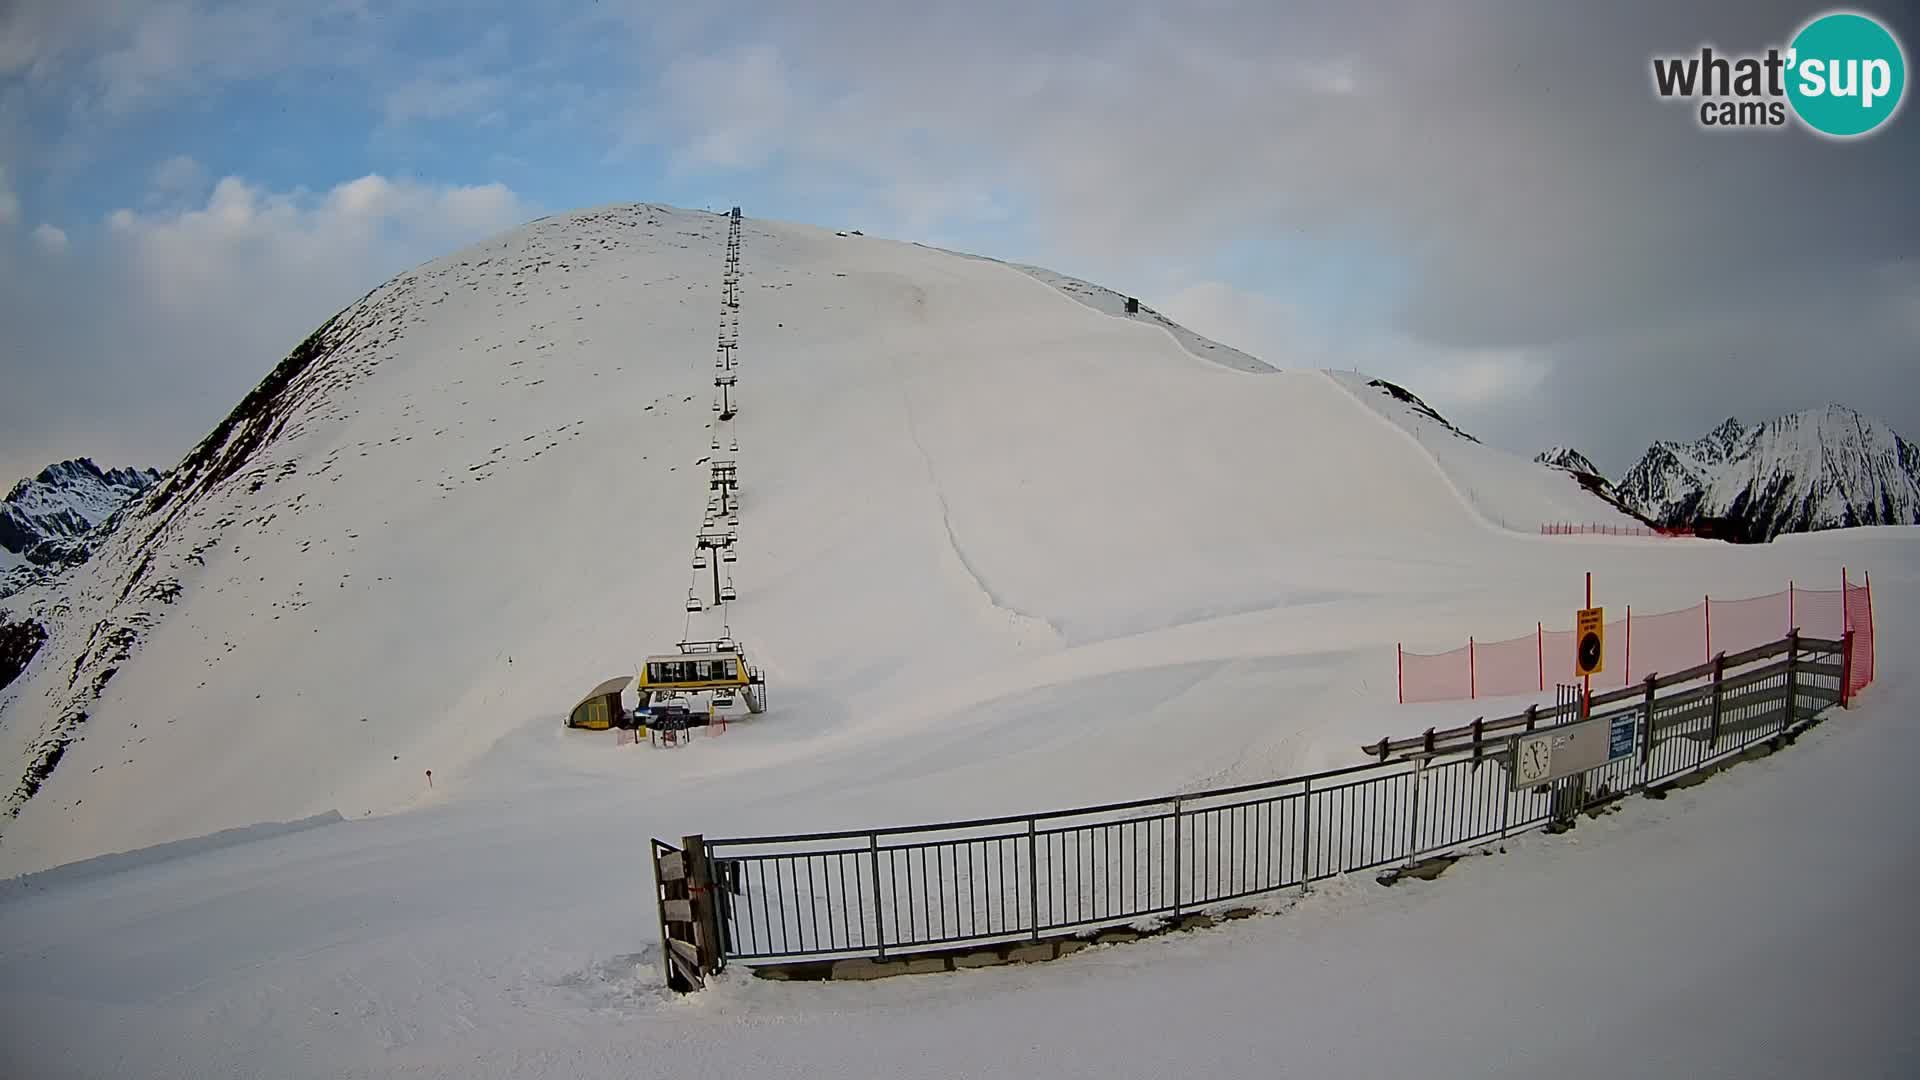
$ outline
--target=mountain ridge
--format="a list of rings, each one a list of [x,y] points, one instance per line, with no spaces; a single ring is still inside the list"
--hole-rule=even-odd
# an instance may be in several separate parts
[[[1693,442],[1665,440],[1654,443],[1614,488],[1625,503],[1657,524],[1671,528],[1707,528],[1726,539],[1763,543],[1782,534],[1869,525],[1920,524],[1920,448],[1881,422],[1842,404],[1830,403],[1749,426],[1732,416]]]

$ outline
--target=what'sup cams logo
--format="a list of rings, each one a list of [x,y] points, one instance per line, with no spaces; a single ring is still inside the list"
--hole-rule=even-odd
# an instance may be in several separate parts
[[[1904,96],[1907,63],[1900,43],[1884,25],[1870,16],[1849,11],[1837,11],[1818,16],[1801,27],[1785,48],[1773,47],[1758,55],[1724,55],[1705,45],[1695,54],[1652,58],[1653,87],[1660,98],[1697,101],[1697,122],[1708,129],[1783,128],[1792,116],[1809,129],[1825,137],[1843,139],[1864,136],[1884,127],[1898,111]]]

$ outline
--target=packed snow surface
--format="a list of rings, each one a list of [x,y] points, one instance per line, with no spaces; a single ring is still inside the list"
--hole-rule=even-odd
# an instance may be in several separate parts
[[[1920,759],[1920,731],[1911,723],[1913,681],[1903,673],[1787,750],[1656,802],[1639,798],[1558,838],[1536,833],[1455,865],[1442,879],[1383,888],[1360,876],[1268,902],[1280,914],[1130,945],[1099,946],[1053,963],[854,983],[764,983],[735,966],[709,991],[680,1000],[661,988],[636,827],[579,789],[539,801],[461,806],[263,835],[228,847],[0,893],[0,1073],[12,1076],[549,1078],[730,1076],[1047,1077],[1600,1077],[1671,1077],[1912,1076],[1920,1066],[1920,1038],[1910,1020],[1920,1001],[1920,937],[1909,903],[1920,883],[1920,828],[1904,794]]]

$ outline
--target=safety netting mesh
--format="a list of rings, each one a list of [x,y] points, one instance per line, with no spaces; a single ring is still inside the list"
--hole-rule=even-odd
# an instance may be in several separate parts
[[[1541,684],[1541,663],[1540,640],[1536,635],[1530,634],[1524,637],[1498,642],[1474,644],[1474,658],[1477,697],[1491,697],[1537,693]]]
[[[1849,693],[1870,683],[1874,673],[1871,594],[1866,584],[1846,582],[1844,589],[1822,590],[1792,586],[1777,593],[1735,600],[1704,599],[1703,603],[1676,611],[1642,615],[1628,608],[1623,617],[1606,624],[1606,660],[1602,671],[1591,679],[1595,690],[1622,688],[1657,673],[1674,673],[1709,662],[1715,654],[1740,652],[1780,640],[1796,627],[1803,636],[1839,640],[1851,629],[1856,645],[1850,662]],[[1478,642],[1440,654],[1400,653],[1402,702],[1429,702],[1538,693],[1560,683],[1575,681],[1575,632],[1537,627],[1534,633],[1497,642]]]
[[[1709,652],[1733,654],[1780,640],[1788,634],[1792,627],[1788,592],[1732,601],[1709,601],[1708,606]]]
[[[1474,696],[1470,646],[1463,646],[1450,652],[1434,655],[1403,653],[1401,660],[1401,701],[1406,702],[1430,702],[1466,699]]]
[[[1847,661],[1848,675],[1847,695],[1851,696],[1871,683],[1874,676],[1875,656],[1871,590],[1866,585],[1856,586],[1850,583],[1845,586],[1844,613],[1846,626],[1853,634],[1851,653]]]

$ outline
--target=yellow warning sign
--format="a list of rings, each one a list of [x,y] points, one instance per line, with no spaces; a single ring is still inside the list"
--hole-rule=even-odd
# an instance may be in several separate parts
[[[1604,669],[1604,608],[1579,609],[1576,616],[1576,634],[1575,676],[1585,676],[1602,673]]]

